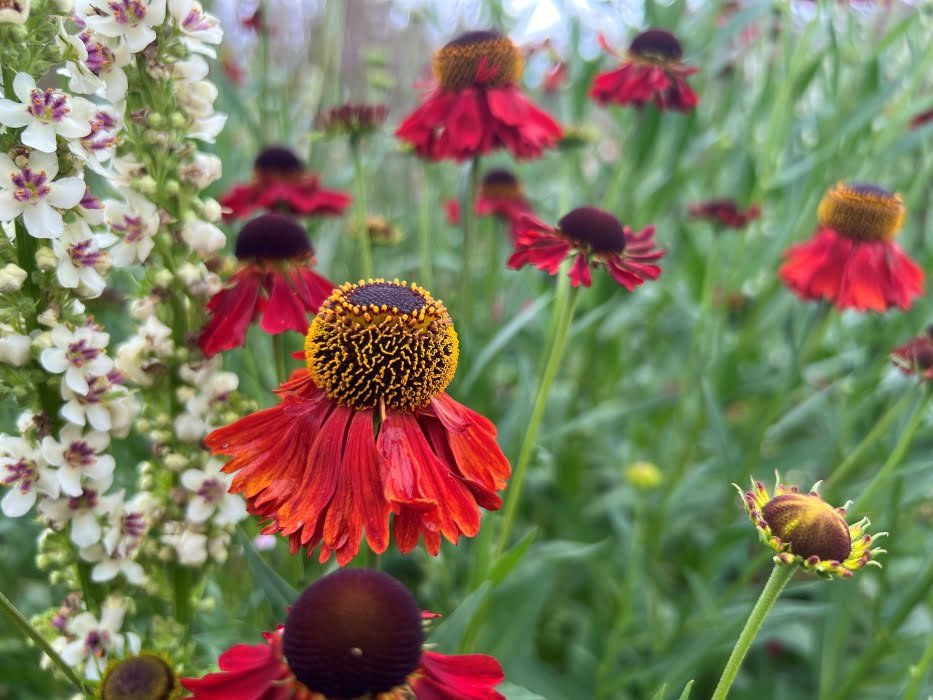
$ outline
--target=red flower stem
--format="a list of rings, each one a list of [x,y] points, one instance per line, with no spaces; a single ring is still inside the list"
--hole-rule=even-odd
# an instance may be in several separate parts
[[[367,225],[367,212],[365,178],[358,138],[350,138],[350,148],[353,162],[356,191],[355,206],[360,243],[361,275],[363,279],[373,279],[373,264],[371,243]]]
[[[476,220],[474,207],[479,183],[480,167],[480,157],[476,156],[472,160],[469,168],[468,177],[461,204],[461,216],[463,228],[463,234],[461,256],[461,263],[460,312],[462,316],[462,323],[469,326],[472,316],[472,258],[476,252],[475,230]]]
[[[558,286],[554,309],[554,325],[547,355],[537,393],[516,464],[506,495],[506,499],[503,511],[503,521],[496,550],[496,559],[503,554],[508,544],[523,486],[538,432],[540,428],[551,387],[556,376],[568,337],[568,331],[572,323],[579,287],[570,288],[566,283]],[[561,279],[567,279],[563,265],[559,274]]]
[[[422,166],[421,189],[421,202],[419,211],[418,232],[418,240],[420,267],[420,283],[427,289],[433,289],[432,251],[431,238],[431,204],[433,200],[431,184],[433,180],[429,171],[431,166],[426,163]]]
[[[876,472],[868,486],[864,489],[859,497],[850,510],[856,513],[863,511],[877,491],[891,476],[893,471],[901,462],[908,450],[915,434],[923,419],[930,402],[933,397],[933,391],[927,390],[922,398],[915,407],[907,425],[901,433],[894,448],[881,468]]]
[[[743,661],[754,639],[761,627],[768,613],[789,581],[797,570],[799,565],[795,563],[791,565],[779,563],[774,568],[735,645],[711,700],[725,700]]]

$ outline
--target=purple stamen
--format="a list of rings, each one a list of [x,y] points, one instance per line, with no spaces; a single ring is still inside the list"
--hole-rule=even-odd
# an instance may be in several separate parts
[[[223,486],[217,479],[209,479],[204,481],[198,490],[197,495],[205,500],[209,503],[213,503],[221,499],[226,491]]]
[[[37,201],[51,192],[51,188],[47,183],[48,178],[45,171],[34,172],[27,165],[18,173],[11,173],[11,179],[15,189],[13,195],[15,200],[22,202]]]
[[[111,229],[116,232],[122,233],[126,242],[134,243],[143,238],[145,232],[143,226],[141,217],[128,215],[124,215],[122,223],[115,223],[111,224]]]
[[[101,352],[101,348],[92,347],[88,347],[85,340],[81,339],[70,344],[66,353],[66,357],[73,366],[80,367],[96,358]]]
[[[68,253],[72,262],[75,267],[92,267],[97,264],[103,254],[100,251],[92,249],[93,241],[88,239],[72,245],[68,249]]]
[[[78,441],[70,444],[68,448],[63,455],[66,462],[70,465],[76,467],[90,466],[96,462],[96,451],[84,441]]]
[[[110,48],[98,42],[94,41],[89,31],[82,31],[79,36],[85,46],[88,56],[85,64],[92,73],[99,76],[101,72],[108,70],[114,61],[114,55]]]
[[[211,24],[207,17],[196,8],[192,8],[188,15],[182,23],[184,29],[189,32],[204,31],[211,29]]]
[[[131,513],[126,513],[123,518],[121,531],[125,534],[132,537],[141,537],[145,534],[146,528],[146,521],[143,513],[133,512]]]
[[[59,122],[70,113],[67,98],[62,92],[50,88],[43,91],[37,88],[31,91],[30,104],[28,111],[33,115],[45,123],[54,122]]]
[[[146,14],[146,6],[139,0],[111,0],[108,5],[112,12],[115,20],[119,23],[134,26],[141,22]]]
[[[25,458],[14,464],[6,464],[7,475],[2,482],[4,486],[10,486],[20,481],[20,489],[21,493],[25,494],[29,492],[37,478],[37,469],[35,463]]]
[[[98,493],[94,490],[88,489],[84,489],[82,494],[79,496],[69,498],[68,505],[69,509],[74,511],[85,509],[91,510],[97,506],[99,498]]]
[[[110,643],[110,633],[106,630],[93,630],[88,635],[85,641],[85,646],[89,654],[99,658],[105,655],[107,648]]]

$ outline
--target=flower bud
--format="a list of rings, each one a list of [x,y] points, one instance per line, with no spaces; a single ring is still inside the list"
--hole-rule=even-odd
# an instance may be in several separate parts
[[[156,192],[158,188],[158,183],[150,175],[146,175],[135,180],[135,189],[144,194],[152,194]]]
[[[624,474],[627,481],[636,488],[642,490],[650,490],[658,487],[663,482],[663,475],[660,469],[651,462],[639,461],[631,464],[625,467]]]
[[[55,269],[58,264],[58,258],[52,249],[47,246],[40,246],[35,253],[35,258],[37,266],[42,270],[48,270]]]
[[[161,269],[153,273],[153,284],[157,287],[168,288],[173,280],[173,274],[166,269]]]
[[[206,221],[211,222],[215,222],[219,220],[222,213],[221,206],[214,198],[208,198],[202,203],[201,214]]]
[[[177,111],[172,113],[169,118],[170,124],[173,128],[180,129],[185,128],[188,124],[188,118],[181,112]]]
[[[31,350],[32,340],[27,336],[13,333],[0,338],[0,362],[15,367],[21,367],[28,363],[32,358]]]
[[[162,114],[157,112],[150,112],[147,117],[147,123],[150,127],[157,128],[164,126],[166,120]]]
[[[175,196],[179,194],[181,190],[178,180],[171,179],[166,181],[162,188],[164,192],[172,196]]]
[[[9,263],[0,270],[0,292],[8,293],[18,291],[22,286],[28,274],[21,268],[13,263]]]
[[[53,326],[58,323],[59,313],[58,307],[54,306],[50,306],[37,317],[38,324],[39,323],[46,326]]]

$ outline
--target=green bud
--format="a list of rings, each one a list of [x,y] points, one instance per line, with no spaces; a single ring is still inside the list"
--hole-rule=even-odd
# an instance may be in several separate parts
[[[163,191],[167,193],[172,196],[178,195],[181,190],[179,182],[176,180],[168,180],[163,187]]]
[[[23,42],[28,38],[29,34],[27,29],[22,25],[13,25],[9,31],[10,36],[14,41],[19,42]]]
[[[146,175],[136,180],[136,189],[144,194],[153,194],[158,189],[158,184],[155,179],[148,175]]]
[[[184,113],[177,111],[170,114],[170,124],[173,128],[180,129],[186,127],[188,124],[188,119]]]
[[[149,126],[154,128],[158,128],[162,127],[165,123],[165,119],[161,113],[155,112],[150,112],[147,118],[147,122]]]

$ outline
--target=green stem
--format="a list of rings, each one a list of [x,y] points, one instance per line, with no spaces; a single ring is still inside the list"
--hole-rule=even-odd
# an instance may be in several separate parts
[[[904,596],[888,622],[879,630],[870,636],[872,641],[866,649],[862,652],[845,682],[837,687],[837,691],[830,700],[845,700],[854,697],[856,688],[866,674],[877,668],[883,656],[895,649],[891,638],[898,630],[916,606],[927,598],[933,585],[933,560],[928,560],[925,569],[909,592]]]
[[[905,428],[902,432],[893,450],[881,468],[874,476],[868,486],[862,492],[858,499],[852,507],[851,512],[858,512],[864,509],[872,497],[891,475],[893,471],[900,463],[906,454],[915,433],[921,423],[927,408],[933,395],[933,391],[927,391],[925,395],[916,406]]]
[[[911,679],[903,697],[906,700],[919,700],[923,682],[933,663],[933,636],[930,636],[926,646],[919,662],[914,666],[910,670]]]
[[[571,289],[568,285],[559,285],[554,308],[554,327],[549,349],[533,407],[507,493],[503,516],[503,522],[496,551],[500,556],[507,547],[531,456],[547,403],[548,396],[562,358],[572,321],[579,288],[575,287]],[[560,275],[566,271],[562,267]]]
[[[365,177],[358,139],[351,139],[350,144],[354,169],[354,176],[356,191],[355,209],[359,234],[362,275],[363,279],[371,279],[373,275],[373,263],[371,243],[366,220],[367,212]]]
[[[898,401],[892,405],[863,439],[831,473],[826,482],[826,487],[831,487],[843,482],[868,448],[874,445],[881,436],[887,432],[891,424],[906,407],[912,398],[912,394],[908,392]]]
[[[279,385],[283,384],[287,379],[286,354],[284,341],[285,333],[279,333],[271,335],[273,349],[273,353],[276,370],[276,377]]]
[[[191,587],[190,572],[188,568],[176,562],[174,569],[173,576],[173,589],[175,618],[185,629],[185,638],[187,639],[190,633],[190,627],[192,614],[190,589]]]
[[[472,259],[475,254],[475,228],[476,224],[475,207],[476,194],[479,186],[479,172],[480,159],[477,155],[470,163],[467,183],[464,189],[461,205],[461,217],[463,229],[463,237],[461,253],[461,265],[460,312],[462,316],[464,327],[469,324],[472,317]]]
[[[420,267],[420,284],[430,291],[433,287],[432,250],[431,241],[431,214],[433,202],[431,174],[428,170],[430,166],[424,165],[422,169],[422,178],[421,199],[418,224],[418,243]]]
[[[0,609],[10,620],[14,626],[35,643],[38,648],[49,657],[53,664],[59,668],[73,685],[85,696],[86,690],[84,683],[71,667],[66,663],[50,644],[29,621],[1,591],[0,593]]]
[[[725,700],[742,663],[751,645],[762,625],[768,613],[797,569],[797,564],[790,565],[779,563],[774,568],[735,645],[711,700]]]

